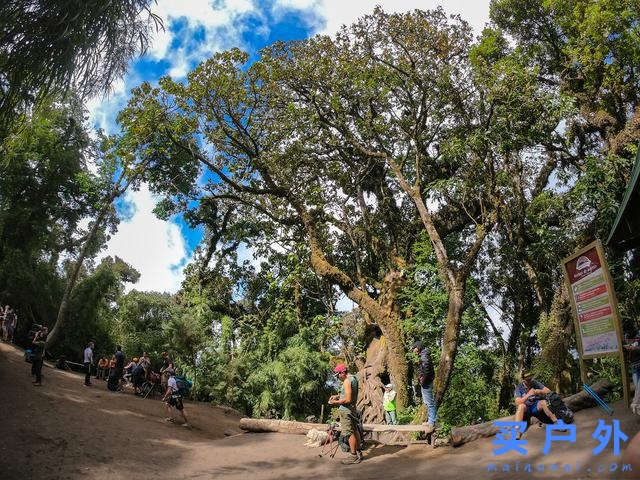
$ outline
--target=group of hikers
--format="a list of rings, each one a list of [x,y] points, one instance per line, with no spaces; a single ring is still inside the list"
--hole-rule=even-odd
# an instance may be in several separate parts
[[[139,395],[145,381],[159,383],[164,394],[162,399],[169,414],[165,421],[176,422],[172,413],[177,410],[183,426],[189,427],[182,402],[185,389],[168,354],[162,351],[160,368],[154,371],[149,355],[145,352],[139,357],[134,357],[125,365],[126,357],[119,345],[110,360],[103,356],[98,360],[96,378],[106,379],[110,390],[121,390],[124,382],[128,380],[133,386],[134,394]],[[357,377],[349,372],[346,364],[340,363],[332,370],[339,383],[339,392],[329,398],[328,404],[338,407],[341,437],[348,446],[348,458],[343,460],[343,464],[357,464],[363,460],[360,415],[356,406],[359,387]],[[562,403],[558,396],[534,378],[532,372],[524,372],[520,383],[515,387],[514,398],[516,406],[515,420],[528,424],[533,416],[542,422],[556,424],[561,420],[566,423],[572,422],[572,413]],[[433,433],[436,425],[437,410],[433,392],[435,373],[430,351],[422,341],[415,341],[411,348],[417,357],[416,370],[419,388],[417,392],[426,408],[425,434]],[[34,385],[40,386],[44,348],[48,333],[47,327],[43,326],[35,334],[32,341],[33,360],[32,373],[35,377]],[[396,392],[390,382],[384,387],[383,402],[386,423],[392,425],[397,424],[396,409]],[[92,368],[94,364],[94,342],[90,341],[84,350],[83,355],[85,374],[84,385],[91,386]],[[634,344],[631,352],[640,358],[640,347]],[[640,370],[634,373],[634,383],[638,381]],[[516,433],[517,440],[525,433],[526,429]],[[4,308],[4,322],[10,309]]]
[[[0,323],[2,340],[6,342],[13,342],[14,333],[17,327],[17,322],[18,318],[16,313],[8,304],[4,308],[0,306]]]
[[[573,414],[550,389],[535,379],[532,372],[528,371],[522,373],[521,383],[516,386],[514,393],[516,408],[515,421],[524,421],[528,426],[533,416],[543,423],[556,424],[561,420],[567,423],[571,423]],[[340,435],[347,440],[349,449],[348,458],[342,461],[343,464],[356,464],[361,462],[363,457],[361,431],[359,427],[360,415],[356,406],[359,385],[357,377],[349,373],[346,365],[341,363],[332,370],[340,384],[339,393],[330,397],[328,404],[338,406],[340,421]],[[433,393],[434,369],[429,348],[421,341],[415,341],[412,346],[412,350],[417,356],[416,370],[420,396],[427,412],[427,418],[423,425],[425,434],[433,433],[436,424],[437,410]],[[383,402],[386,423],[392,425],[397,423],[395,402],[396,394],[392,384],[387,384],[384,389]],[[515,433],[518,439],[525,433],[526,429]],[[554,399],[553,406],[548,399]]]
[[[161,366],[157,372],[153,370],[150,356],[145,352],[139,357],[133,357],[125,366],[125,355],[122,351],[121,346],[118,345],[110,361],[104,356],[97,363],[96,378],[106,379],[110,390],[121,391],[124,383],[128,381],[132,384],[135,395],[142,395],[141,388],[146,381],[155,384],[159,384],[164,394],[162,400],[169,415],[165,420],[169,422],[176,423],[173,413],[177,411],[181,418],[181,426],[190,427],[184,411],[183,398],[185,386],[179,384],[181,377],[177,377],[175,366],[166,351],[161,353]],[[94,360],[93,351],[95,347],[94,341],[90,341],[84,350],[83,355],[85,375],[84,386],[92,386],[91,377]]]
[[[109,361],[104,357],[97,362],[96,378],[106,380],[108,389],[114,391],[122,391],[124,384],[128,379],[133,386],[134,394],[140,395],[142,386],[146,381],[158,383],[163,393],[163,401],[169,415],[165,420],[169,422],[178,423],[173,416],[176,410],[181,418],[181,425],[189,427],[182,400],[190,385],[188,381],[182,377],[177,376],[175,366],[166,351],[161,353],[162,363],[158,373],[153,371],[151,359],[145,351],[141,356],[132,358],[129,363],[125,365],[126,356],[119,345]],[[33,382],[33,386],[42,386],[42,370],[46,341],[49,333],[47,326],[42,326],[35,332],[31,342],[31,373],[35,378]],[[94,342],[90,340],[83,352],[84,386],[92,387],[91,379],[94,365]],[[66,366],[66,361],[60,365]]]

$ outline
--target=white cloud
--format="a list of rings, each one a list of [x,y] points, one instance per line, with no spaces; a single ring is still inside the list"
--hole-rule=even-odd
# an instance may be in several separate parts
[[[241,20],[245,16],[252,14],[260,16],[252,0],[224,0],[217,2],[202,0],[197,1],[181,0],[159,0],[152,11],[163,19],[164,30],[155,33],[148,52],[151,57],[158,60],[166,60],[170,62],[169,74],[175,78],[182,78],[196,64],[218,51],[240,44],[243,27]],[[174,41],[181,47],[171,48]],[[185,25],[179,23],[184,21]]]
[[[446,2],[434,0],[351,0],[347,1],[341,0],[276,0],[276,9],[312,10],[315,14],[326,22],[323,29],[317,33],[332,34],[338,31],[342,25],[348,25],[352,23],[358,18],[373,11],[376,5],[380,5],[388,13],[411,11],[415,9],[428,10],[442,6],[448,14],[458,14],[471,25],[474,30],[475,34],[480,34],[485,24],[489,19],[489,0],[447,0]]]
[[[116,255],[139,271],[141,275],[139,281],[135,284],[127,284],[127,290],[136,289],[142,291],[154,291],[174,293],[178,291],[184,278],[183,268],[191,259],[191,255],[187,251],[186,244],[178,225],[172,222],[166,222],[156,218],[152,211],[157,201],[144,184],[139,191],[126,193],[125,200],[134,206],[135,211],[131,217],[126,220],[121,221],[117,232],[108,242],[106,251],[101,253],[101,257]]]

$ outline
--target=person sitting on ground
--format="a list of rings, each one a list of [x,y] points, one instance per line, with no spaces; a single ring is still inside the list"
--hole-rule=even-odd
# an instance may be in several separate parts
[[[348,441],[350,452],[349,458],[341,462],[344,464],[355,464],[360,463],[362,459],[361,446],[361,440],[357,426],[358,418],[358,414],[356,404],[358,393],[358,379],[353,375],[348,373],[347,365],[343,364],[338,364],[333,371],[340,383],[339,395],[332,395],[327,402],[331,405],[338,405],[340,418],[341,436],[348,437]]]
[[[385,420],[387,424],[392,425],[397,424],[396,417],[396,393],[391,382],[385,386],[385,391],[383,397],[383,406],[385,413]]]
[[[143,352],[143,353],[139,360],[139,365],[143,367],[144,371],[144,379],[148,379],[151,372],[151,362],[147,352]]]
[[[106,379],[106,374],[108,365],[108,361],[105,357],[101,357],[97,365],[97,374],[96,378],[101,379]]]
[[[134,357],[125,367],[124,370],[125,371],[124,378],[127,381],[132,382],[132,375],[133,369],[137,366],[138,362],[138,357]]]
[[[434,370],[429,348],[425,346],[422,341],[415,341],[412,346],[412,351],[418,355],[418,363],[417,367],[418,379],[423,402],[427,409],[427,422],[422,424],[426,426],[425,433],[431,433],[435,429],[435,425],[437,413],[436,405],[433,393],[433,383],[435,376]]]
[[[139,360],[136,366],[132,370],[132,381],[134,389],[134,395],[141,395],[141,388],[145,380],[147,373],[146,374],[147,369],[144,367],[150,365],[144,361],[146,360],[143,355]]]
[[[190,426],[185,415],[181,392],[176,378],[174,374],[169,377],[167,389],[162,400],[165,404],[169,417],[165,418],[166,421],[175,422],[173,415],[173,409],[176,409],[181,416],[183,421],[182,426],[186,427]]]
[[[48,328],[44,325],[41,330],[34,336],[33,342],[33,360],[32,371],[35,376],[34,386],[41,386],[42,377],[41,372],[43,364],[45,346],[48,333]]]
[[[116,363],[116,359],[115,355],[112,355],[112,357],[110,361],[109,362],[109,368],[107,376],[107,378],[113,373],[115,373]]]
[[[525,421],[528,425],[531,417],[534,416],[544,423],[550,423],[557,424],[558,420],[547,404],[544,398],[551,390],[547,387],[533,378],[533,372],[527,371],[522,374],[522,382],[516,388],[514,394],[516,407],[515,422]],[[515,437],[519,440],[523,432],[518,431]]]

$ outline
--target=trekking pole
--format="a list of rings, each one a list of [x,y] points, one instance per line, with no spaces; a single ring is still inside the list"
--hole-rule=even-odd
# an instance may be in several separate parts
[[[610,415],[613,415],[614,411],[614,409],[610,406],[594,391],[587,385],[583,384],[584,389],[591,397],[595,399],[599,406],[606,412]]]

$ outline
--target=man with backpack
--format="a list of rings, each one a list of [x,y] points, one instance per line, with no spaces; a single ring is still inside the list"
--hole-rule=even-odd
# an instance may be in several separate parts
[[[162,401],[165,402],[165,407],[170,416],[164,419],[167,421],[175,423],[175,419],[173,417],[173,409],[175,408],[181,416],[183,421],[182,426],[185,427],[190,427],[185,414],[182,399],[188,387],[187,381],[181,377],[177,377],[176,375],[171,375],[168,380],[168,386]]]
[[[514,392],[516,408],[515,421],[520,422],[524,421],[528,423],[531,416],[534,416],[544,423],[549,423],[558,424],[558,419],[550,407],[546,399],[551,390],[547,387],[533,378],[532,372],[528,371],[522,374],[522,383],[517,386]],[[519,440],[523,432],[518,431],[515,437]]]
[[[415,341],[412,346],[412,351],[418,355],[418,362],[417,366],[418,380],[420,386],[422,399],[425,406],[426,406],[428,415],[425,429],[425,433],[432,433],[435,427],[437,412],[433,391],[433,383],[435,376],[434,370],[429,348],[425,346],[422,341]]]

